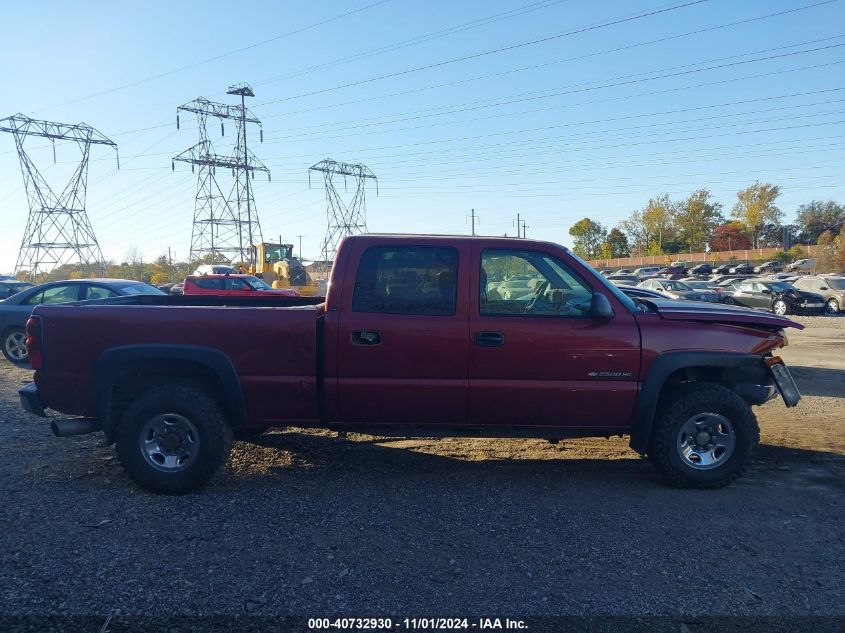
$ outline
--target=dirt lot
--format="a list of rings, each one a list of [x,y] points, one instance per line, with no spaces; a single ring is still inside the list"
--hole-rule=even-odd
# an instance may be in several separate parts
[[[230,469],[203,493],[177,499],[149,495],[132,486],[99,436],[54,439],[44,421],[20,411],[15,390],[30,379],[30,372],[0,363],[0,522],[4,532],[0,548],[0,615],[279,614],[314,616],[343,613],[368,616],[605,614],[628,615],[845,615],[841,592],[845,584],[845,496],[845,317],[802,319],[809,329],[790,336],[792,344],[783,351],[806,397],[797,409],[787,410],[779,400],[758,409],[763,441],[756,464],[742,480],[720,491],[673,490],[660,485],[649,464],[628,450],[625,440],[577,440],[554,445],[533,440],[391,440],[353,435],[344,440],[325,432],[276,431],[253,443],[237,443]]]

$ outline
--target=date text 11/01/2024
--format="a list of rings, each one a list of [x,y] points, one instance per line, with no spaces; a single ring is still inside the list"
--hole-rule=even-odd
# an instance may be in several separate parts
[[[307,625],[310,630],[387,630],[394,629],[427,630],[475,629],[480,630],[524,630],[528,628],[524,620],[505,618],[422,618],[404,618],[395,620],[391,618],[309,618]]]

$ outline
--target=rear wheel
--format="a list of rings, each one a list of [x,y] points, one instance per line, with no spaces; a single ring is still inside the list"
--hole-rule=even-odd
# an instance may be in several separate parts
[[[194,491],[204,485],[225,465],[231,451],[232,431],[219,405],[208,393],[197,387],[181,385],[168,385],[150,389],[131,403],[122,417],[116,430],[116,442],[117,454],[131,479],[143,488],[152,492],[164,494],[183,494]]]
[[[28,353],[26,347],[26,334],[24,329],[19,327],[8,329],[3,336],[3,354],[7,360],[15,364],[22,365],[28,363]]]
[[[730,483],[742,474],[750,462],[759,440],[759,430],[756,419],[749,405],[735,393],[723,386],[710,383],[691,383],[677,388],[663,399],[649,449],[649,457],[658,471],[669,484],[679,487],[718,488]]]
[[[840,306],[838,302],[835,298],[830,298],[826,303],[826,308],[828,313],[833,314],[838,314],[840,310]]]
[[[772,310],[776,315],[783,316],[788,314],[789,308],[788,304],[784,299],[778,299],[773,302],[772,306]]]

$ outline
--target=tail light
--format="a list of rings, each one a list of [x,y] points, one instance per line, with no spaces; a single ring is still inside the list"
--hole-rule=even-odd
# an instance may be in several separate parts
[[[29,361],[32,368],[36,370],[41,369],[43,364],[42,355],[42,322],[40,316],[31,316],[26,323],[26,335],[27,333],[26,343]]]

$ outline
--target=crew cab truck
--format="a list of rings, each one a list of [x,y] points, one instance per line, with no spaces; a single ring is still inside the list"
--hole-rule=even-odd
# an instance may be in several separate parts
[[[647,456],[669,484],[707,488],[724,486],[744,472],[760,435],[752,407],[780,394],[788,407],[801,399],[786,367],[772,352],[786,343],[784,328],[801,326],[784,317],[719,304],[630,299],[567,249],[552,243],[522,239],[371,234],[346,238],[338,250],[325,299],[289,298],[295,305],[217,297],[126,297],[66,306],[38,306],[26,329],[35,382],[19,391],[24,409],[42,416],[47,408],[72,417],[51,420],[56,435],[103,431],[131,478],[146,490],[170,494],[189,493],[207,482],[227,461],[233,437],[282,426],[315,427],[392,436],[454,436],[562,438],[627,434],[635,451]],[[526,294],[499,294],[496,281],[526,274],[533,280]]]

